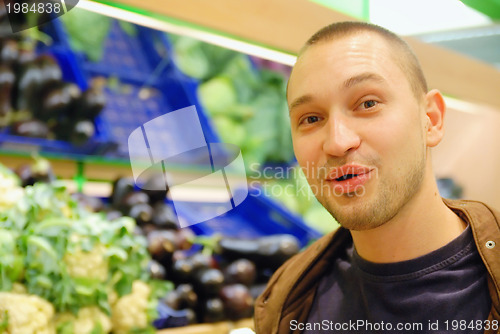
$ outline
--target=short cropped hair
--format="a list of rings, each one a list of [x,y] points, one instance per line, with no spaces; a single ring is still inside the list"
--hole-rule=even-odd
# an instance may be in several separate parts
[[[374,24],[364,22],[346,21],[331,24],[321,29],[312,36],[305,44],[299,53],[299,57],[308,48],[313,45],[323,42],[332,41],[332,40],[357,34],[364,32],[372,32],[377,34],[386,40],[390,46],[398,51],[394,57],[395,61],[407,78],[414,94],[417,99],[423,94],[427,93],[428,89],[426,80],[419,62],[416,56],[408,44],[402,39],[394,33],[384,28]]]

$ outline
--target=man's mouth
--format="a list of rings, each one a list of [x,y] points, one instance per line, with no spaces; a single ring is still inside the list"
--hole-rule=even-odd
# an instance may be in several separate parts
[[[327,179],[329,181],[344,181],[364,175],[370,173],[373,168],[366,167],[360,165],[350,164],[339,167],[335,168],[328,174]]]
[[[344,175],[335,179],[337,181],[342,181],[350,179],[354,177],[356,177],[360,174],[347,174],[345,175]]]
[[[326,181],[329,181],[334,187],[336,194],[344,194],[351,193],[355,191],[364,185],[371,177],[371,171],[375,168],[364,167],[366,166],[352,164],[348,164],[334,169],[327,175]]]

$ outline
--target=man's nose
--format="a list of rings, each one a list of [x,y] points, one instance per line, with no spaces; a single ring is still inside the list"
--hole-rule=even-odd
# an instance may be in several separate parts
[[[339,114],[329,117],[326,129],[326,134],[323,145],[323,149],[326,154],[340,157],[345,155],[349,151],[357,148],[360,144],[361,140],[352,122],[343,115],[337,115]]]

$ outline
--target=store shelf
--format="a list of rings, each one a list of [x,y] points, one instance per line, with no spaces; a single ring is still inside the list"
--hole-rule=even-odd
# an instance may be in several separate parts
[[[49,160],[54,172],[58,177],[63,178],[70,179],[75,177],[78,173],[78,161],[73,159],[69,159],[64,157],[50,156],[43,156]],[[12,169],[14,169],[23,164],[29,164],[33,163],[33,157],[28,153],[22,153],[10,151],[5,151],[0,150],[0,163]]]

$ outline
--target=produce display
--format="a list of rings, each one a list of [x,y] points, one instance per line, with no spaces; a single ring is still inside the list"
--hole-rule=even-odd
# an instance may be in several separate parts
[[[159,329],[204,323],[251,318],[255,300],[277,268],[300,250],[299,240],[290,234],[264,236],[254,239],[238,239],[222,235],[198,236],[189,228],[180,228],[173,206],[166,198],[169,190],[157,191],[139,190],[131,178],[123,177],[115,180],[110,198],[94,198],[81,193],[71,194],[59,183],[47,161],[38,157],[33,164],[20,166],[12,171],[0,165],[0,333],[152,333]],[[249,174],[269,163],[290,163],[293,159],[288,113],[284,96],[285,76],[277,71],[261,69],[245,55],[181,37],[170,36],[177,54],[176,63],[189,75],[199,80],[198,95],[222,141],[240,146]],[[75,83],[67,82],[55,56],[37,51],[40,41],[51,42],[49,37],[35,29],[27,34],[18,34],[0,39],[0,134],[63,140],[80,147],[95,136],[95,119],[113,99],[109,92],[126,90],[119,77],[95,75],[87,90],[83,91]],[[89,62],[98,62],[103,55],[104,42],[116,23],[99,15],[75,9],[61,17],[72,51],[83,52]],[[120,28],[130,36],[138,34],[134,26],[120,21]],[[148,182],[164,182],[163,178],[152,177]]]
[[[207,323],[252,317],[255,298],[261,293],[273,272],[288,259],[300,251],[299,241],[292,235],[273,235],[252,239],[238,239],[221,235],[197,236],[188,228],[178,228],[177,217],[170,203],[164,201],[168,191],[139,191],[130,178],[125,177],[115,180],[109,199],[101,199],[77,193],[71,195],[55,180],[51,168],[44,159],[38,158],[31,166],[19,166],[14,172],[0,165],[0,305],[0,328],[12,334],[25,329],[27,333],[137,333],[198,323]],[[152,177],[149,182],[160,182]],[[32,315],[27,318],[21,311]]]
[[[197,236],[188,228],[179,229],[177,217],[171,205],[165,201],[166,191],[145,191],[135,189],[132,179],[126,177],[115,180],[111,197],[111,206],[108,210],[108,217],[124,214],[134,217],[147,239],[148,249],[153,259],[149,267],[152,277],[159,279],[169,279],[176,287],[160,299],[158,311],[160,315],[155,324],[158,328],[166,328],[198,323],[207,323],[225,320],[235,320],[252,317],[254,300],[263,290],[272,273],[289,258],[297,253],[300,249],[299,241],[292,235],[281,235],[263,236],[257,239],[241,239],[226,237],[221,235],[205,236]],[[155,181],[153,176],[149,182],[163,182],[162,177]]]
[[[150,324],[157,316],[157,298],[173,287],[170,282],[151,279],[147,269],[150,259],[145,238],[134,233],[136,224],[130,217],[121,217],[109,222],[103,214],[93,213],[80,206],[58,183],[38,183],[22,188],[20,181],[13,172],[0,165],[0,292],[0,328],[8,333],[109,333],[150,332],[154,329]]]
[[[56,59],[48,54],[37,54],[35,50],[36,42],[29,35],[20,34],[0,40],[0,128],[7,128],[9,134],[39,138],[66,140],[76,145],[84,144],[95,135],[94,119],[104,107],[106,102],[101,86],[95,85],[83,92],[76,84],[64,81],[62,71]]]
[[[184,73],[200,81],[198,95],[203,106],[211,117],[213,123],[222,141],[234,144],[240,147],[249,173],[253,168],[261,168],[264,163],[290,163],[294,158],[290,132],[290,127],[287,104],[285,99],[286,79],[282,73],[267,69],[260,69],[253,65],[249,57],[243,54],[185,37],[169,35],[174,47],[175,55],[175,62]]]

